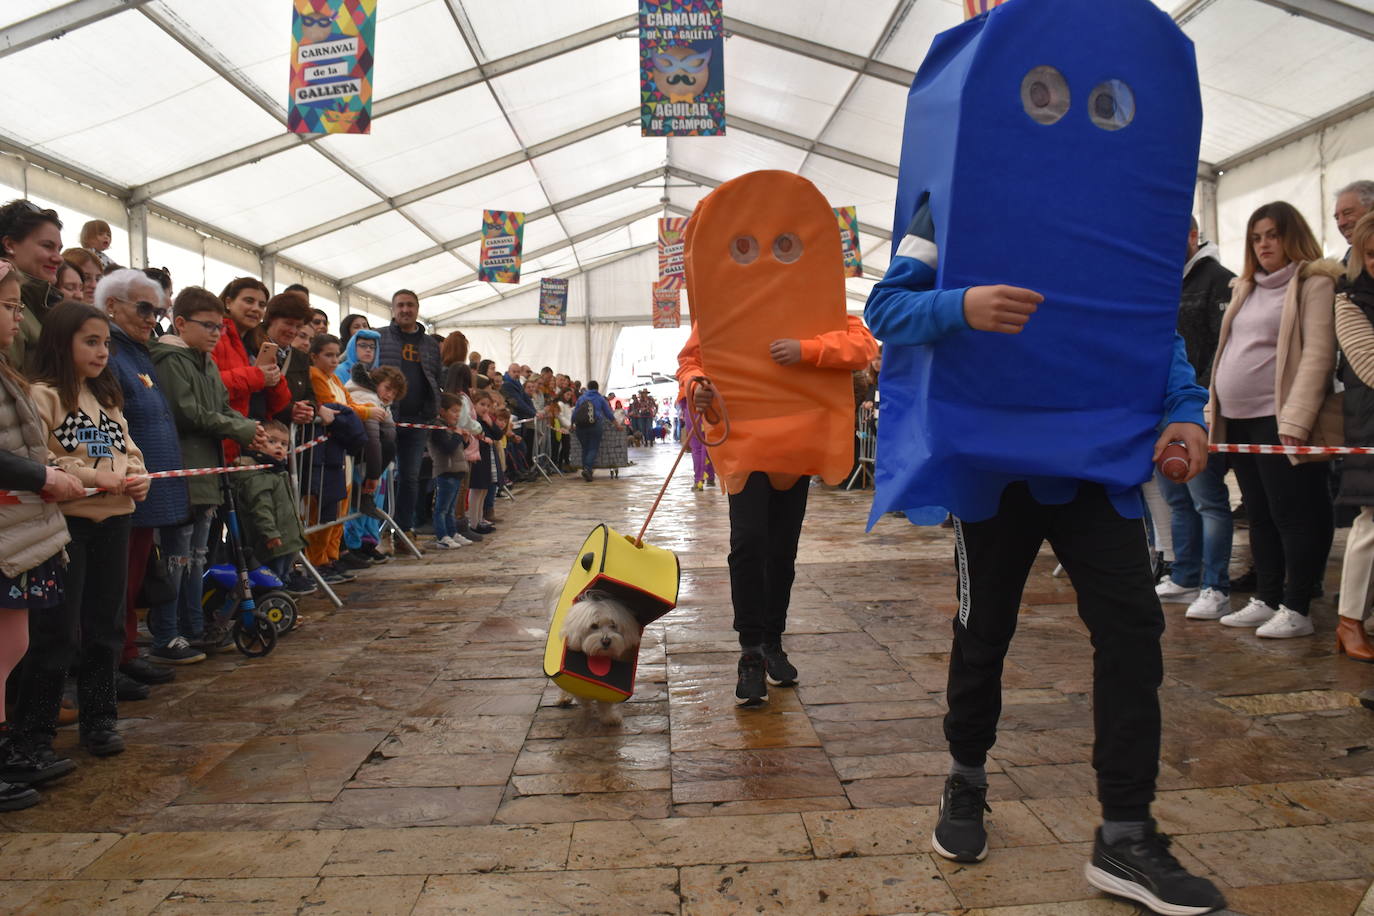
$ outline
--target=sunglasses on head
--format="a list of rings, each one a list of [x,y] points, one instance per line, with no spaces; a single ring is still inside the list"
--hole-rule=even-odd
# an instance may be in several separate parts
[[[32,213],[56,218],[57,215],[55,210],[40,207],[31,201],[26,199],[21,199],[19,202],[23,208]]]

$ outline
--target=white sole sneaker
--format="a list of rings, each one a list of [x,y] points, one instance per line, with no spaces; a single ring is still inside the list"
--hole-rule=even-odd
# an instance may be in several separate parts
[[[1117,877],[1089,863],[1085,867],[1084,874],[1088,883],[1099,890],[1112,895],[1136,901],[1161,916],[1199,916],[1214,911],[1214,907],[1203,907],[1171,904],[1161,900],[1142,885]]]
[[[1231,612],[1229,596],[1224,595],[1214,589],[1205,589],[1201,595],[1189,606],[1185,614],[1185,618],[1195,620],[1218,620]]]
[[[959,862],[968,862],[967,858],[961,858],[946,850],[939,842],[934,832],[932,832],[931,839],[933,850],[939,855],[947,860]],[[982,862],[988,855],[990,846],[987,843],[982,850],[973,861],[976,862]]]

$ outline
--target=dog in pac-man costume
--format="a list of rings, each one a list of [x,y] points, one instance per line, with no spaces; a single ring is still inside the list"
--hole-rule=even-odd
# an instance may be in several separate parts
[[[588,535],[579,550],[557,600],[549,628],[543,667],[544,673],[560,688],[577,699],[602,704],[624,703],[633,693],[639,638],[643,628],[676,607],[679,583],[679,564],[673,552],[626,537],[601,524]],[[626,634],[612,644],[626,650],[609,655],[589,654],[583,637],[587,622],[576,622],[575,605],[612,605],[632,614],[637,632]],[[603,721],[612,724],[617,717],[608,715],[603,705],[600,709]],[[568,640],[576,629],[578,638]],[[611,615],[619,625],[618,614]]]
[[[877,355],[877,344],[859,319],[846,313],[843,251],[835,212],[815,186],[799,175],[761,170],[726,182],[701,201],[688,222],[685,237],[686,282],[691,304],[692,332],[680,355],[678,376],[683,395],[701,411],[698,425],[730,500],[731,546],[729,561],[735,621],[742,649],[736,695],[742,706],[766,702],[765,676],[776,684],[795,684],[797,676],[781,647],[810,475],[838,485],[852,468],[855,413],[851,371],[866,367]]]

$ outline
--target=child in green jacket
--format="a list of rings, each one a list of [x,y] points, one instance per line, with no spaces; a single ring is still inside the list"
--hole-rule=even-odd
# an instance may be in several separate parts
[[[289,481],[289,466],[290,434],[288,428],[276,419],[263,423],[265,444],[261,450],[245,451],[238,464],[272,464],[270,469],[235,473],[231,478],[248,545],[258,561],[267,565],[283,582],[288,577],[293,559],[306,545],[305,536]]]

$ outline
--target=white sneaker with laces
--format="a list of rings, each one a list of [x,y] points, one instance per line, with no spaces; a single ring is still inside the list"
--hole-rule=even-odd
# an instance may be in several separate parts
[[[1256,635],[1265,638],[1290,638],[1313,635],[1314,628],[1309,616],[1302,615],[1280,604],[1278,611],[1264,624],[1257,629]]]
[[[449,536],[450,540],[454,541],[457,546],[469,545],[475,543],[474,541],[465,537],[460,533],[456,533]]]
[[[450,535],[445,538],[451,548],[456,549],[462,548],[465,544],[469,543],[466,540],[462,539],[456,535]]]
[[[436,549],[446,550],[453,549],[452,543],[446,538],[435,538],[433,542],[433,547]]]
[[[1189,606],[1185,614],[1186,619],[1207,620],[1217,620],[1230,612],[1229,596],[1211,588],[1204,588],[1199,595]]]
[[[1190,603],[1199,596],[1199,589],[1195,587],[1188,587],[1177,584],[1171,577],[1163,580],[1156,587],[1156,594],[1163,603]]]
[[[1276,612],[1257,597],[1252,597],[1242,609],[1220,617],[1220,623],[1225,626],[1246,628],[1257,627],[1267,622]]]

